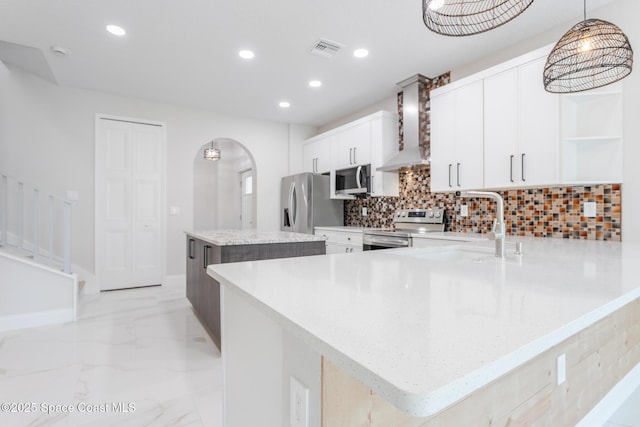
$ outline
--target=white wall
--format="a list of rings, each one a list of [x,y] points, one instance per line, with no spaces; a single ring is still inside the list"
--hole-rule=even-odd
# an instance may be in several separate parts
[[[289,137],[290,141],[289,148],[289,174],[291,175],[303,172],[303,153],[302,149],[304,140],[316,135],[318,132],[318,128],[307,126],[297,126],[291,125],[289,129]]]
[[[397,90],[391,95],[375,103],[329,123],[327,123],[319,127],[318,133],[322,133],[359,119],[366,116],[382,110],[397,114],[397,93],[403,90],[397,86]]]
[[[92,91],[59,87],[19,70],[11,69],[11,73],[0,72],[0,171],[13,175],[62,195],[68,189],[79,190],[80,199],[73,213],[72,257],[74,262],[90,272],[94,271],[94,129],[95,114],[99,113],[164,122],[167,127],[165,215],[168,206],[179,206],[180,215],[166,217],[166,252],[165,275],[184,275],[185,265],[184,231],[192,228],[193,210],[193,157],[202,144],[214,138],[231,138],[243,144],[251,153],[256,161],[257,187],[257,228],[261,230],[277,230],[279,226],[278,202],[281,177],[289,173],[288,145],[299,141],[289,141],[289,125],[225,115],[214,112],[146,101]],[[304,133],[293,126],[294,134]]]

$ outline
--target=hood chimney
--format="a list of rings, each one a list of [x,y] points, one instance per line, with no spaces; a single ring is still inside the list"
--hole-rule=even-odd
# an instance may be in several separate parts
[[[426,100],[423,100],[421,94],[424,90],[425,86],[432,82],[430,78],[417,74],[396,84],[402,88],[402,103],[399,103],[400,133],[402,149],[381,167],[376,169],[380,171],[397,171],[404,167],[409,167],[423,165],[428,165],[430,160],[430,147],[425,145],[421,147],[420,142],[426,139],[427,126],[426,121]]]

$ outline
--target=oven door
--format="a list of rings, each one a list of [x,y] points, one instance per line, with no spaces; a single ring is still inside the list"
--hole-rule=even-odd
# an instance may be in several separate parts
[[[391,233],[385,235],[377,234],[365,234],[363,236],[363,251],[397,248],[406,248],[411,246],[411,236],[395,236]]]

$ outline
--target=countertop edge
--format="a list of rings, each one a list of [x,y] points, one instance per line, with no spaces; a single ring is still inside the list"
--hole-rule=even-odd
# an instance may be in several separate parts
[[[245,238],[241,237],[233,238],[223,238],[217,239],[201,233],[203,232],[184,230],[185,235],[210,243],[217,246],[229,246],[252,245],[270,244],[293,243],[309,243],[326,241],[326,237],[317,235],[297,233],[281,232],[256,232],[256,234],[263,234],[266,236],[273,234],[286,233],[300,235],[297,237],[273,237],[275,236],[261,238],[257,237],[253,238]]]

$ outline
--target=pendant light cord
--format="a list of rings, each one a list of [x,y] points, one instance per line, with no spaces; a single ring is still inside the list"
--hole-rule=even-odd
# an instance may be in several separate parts
[[[584,0],[583,5],[583,15],[584,17],[583,21],[586,21],[586,0]]]

